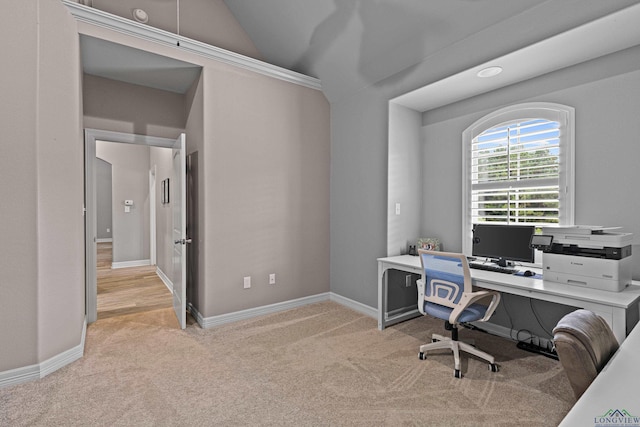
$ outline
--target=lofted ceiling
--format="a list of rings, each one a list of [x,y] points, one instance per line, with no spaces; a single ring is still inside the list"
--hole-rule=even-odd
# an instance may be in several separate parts
[[[225,2],[266,60],[277,65],[320,79],[328,92],[328,98],[335,99],[339,94],[351,93],[418,64],[434,52],[441,50],[489,26],[493,25],[545,1],[537,0],[296,0],[225,0]]]
[[[598,0],[314,0],[223,0],[252,40],[267,62],[320,79],[327,98],[334,101],[395,76],[405,76],[439,67],[448,50],[465,51],[464,46],[469,45],[468,54],[453,59],[447,58],[457,73],[485,61],[469,64],[470,58],[480,56],[474,49],[474,39],[483,37],[506,49],[492,54],[492,46],[486,46],[487,60],[504,55],[639,2],[632,0],[603,1]],[[529,57],[533,64],[538,59]]]
[[[399,78],[417,82],[416,86],[430,85],[405,97],[407,105],[423,111],[576,63],[639,43],[638,29],[621,26],[617,32],[605,29],[574,37],[570,43],[547,43],[557,35],[631,6],[640,6],[640,0],[313,0],[223,0],[233,15],[252,40],[265,62],[318,78],[329,101],[334,102],[372,86],[380,86]],[[86,36],[80,36],[84,71],[91,74],[172,91],[184,93],[198,75],[200,67]],[[505,72],[497,79],[480,88],[474,69],[495,59],[512,60],[518,67],[518,76]],[[540,57],[551,53],[555,61],[539,61]],[[614,29],[618,23],[614,17],[609,23]],[[626,28],[632,36],[621,37]],[[598,53],[591,46],[600,46]]]

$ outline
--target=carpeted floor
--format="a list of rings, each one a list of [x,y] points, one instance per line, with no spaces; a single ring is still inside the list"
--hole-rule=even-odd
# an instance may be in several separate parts
[[[325,302],[206,330],[191,322],[185,331],[178,330],[171,308],[101,320],[88,327],[85,357],[38,381],[0,389],[0,426],[174,426],[178,425],[221,426],[269,425],[274,426],[556,426],[574,403],[573,394],[559,362],[519,350],[513,342],[479,332],[461,330],[461,338],[473,338],[479,347],[495,355],[501,369],[496,373],[489,372],[486,362],[463,356],[462,379],[453,378],[453,357],[448,351],[432,355],[422,362],[418,357],[418,346],[430,340],[431,332],[443,333],[441,321],[421,317],[378,331],[375,320],[332,302]]]

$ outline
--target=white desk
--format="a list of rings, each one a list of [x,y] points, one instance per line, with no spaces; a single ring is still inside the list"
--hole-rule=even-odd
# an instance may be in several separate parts
[[[640,376],[640,363],[638,363],[638,356],[640,352],[640,327],[635,327],[619,349],[562,421],[559,427],[609,426],[640,426],[640,400],[638,396],[638,380]],[[626,423],[621,422],[626,412],[630,416]]]
[[[532,277],[527,277],[475,269],[471,269],[471,274],[474,286],[506,293],[587,309],[603,317],[611,327],[619,342],[625,341],[626,333],[626,318],[627,310],[632,309],[638,310],[638,300],[640,296],[640,283],[634,281],[632,285],[620,292],[612,292],[555,283]],[[418,316],[417,301],[415,310],[395,315],[389,315],[387,308],[388,289],[386,273],[389,268],[417,274],[422,274],[421,262],[418,256],[403,255],[378,259],[378,328],[381,330],[390,325]]]

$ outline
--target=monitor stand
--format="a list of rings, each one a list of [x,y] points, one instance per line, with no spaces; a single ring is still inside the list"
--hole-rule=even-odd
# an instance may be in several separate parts
[[[504,258],[500,258],[496,260],[492,260],[494,263],[501,267],[508,267],[508,260]]]

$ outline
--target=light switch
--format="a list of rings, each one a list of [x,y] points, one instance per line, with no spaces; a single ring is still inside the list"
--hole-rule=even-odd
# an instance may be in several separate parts
[[[400,215],[400,203],[396,203],[395,206],[395,215]]]
[[[130,206],[125,206],[124,208],[124,212],[126,213],[130,213]]]

